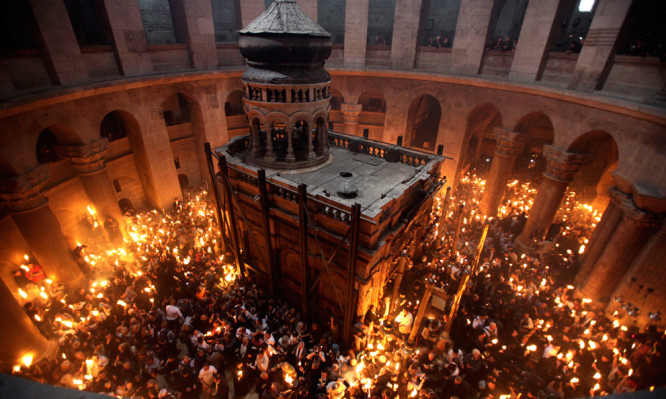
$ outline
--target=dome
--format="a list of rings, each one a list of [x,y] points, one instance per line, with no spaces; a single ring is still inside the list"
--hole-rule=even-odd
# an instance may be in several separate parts
[[[324,62],[330,55],[332,50],[331,35],[302,11],[293,0],[276,0],[266,11],[240,31],[239,48],[243,56],[247,58],[249,67],[242,78],[248,81],[274,83],[293,82],[312,83],[330,80],[330,76],[323,68]]]

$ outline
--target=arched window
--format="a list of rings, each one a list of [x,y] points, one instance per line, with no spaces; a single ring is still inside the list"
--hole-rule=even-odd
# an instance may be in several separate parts
[[[48,129],[44,129],[38,138],[36,149],[37,160],[40,164],[44,164],[58,161],[60,158],[56,151],[54,147],[61,144],[54,134]]]

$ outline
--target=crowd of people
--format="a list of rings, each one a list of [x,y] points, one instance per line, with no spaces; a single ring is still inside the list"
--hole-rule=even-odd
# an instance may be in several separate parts
[[[413,325],[427,281],[454,295],[465,273],[472,273],[473,259],[485,221],[476,211],[485,180],[470,174],[461,181],[449,204],[467,204],[455,246],[457,207],[439,202],[433,210],[423,238],[410,254],[409,267],[402,280],[398,310],[388,319],[389,300],[375,305],[355,321],[353,347],[343,347],[337,320],[321,314],[316,322],[305,320],[287,301],[268,297],[264,290],[240,274],[224,255],[212,207],[204,196],[177,204],[172,212],[153,211],[129,216],[125,221],[126,247],[102,252],[90,247],[79,254],[95,275],[89,286],[70,294],[32,268],[29,282],[22,282],[31,295],[25,309],[44,334],[59,339],[57,358],[15,367],[14,374],[41,382],[125,397],[148,398],[211,398],[242,397],[253,390],[263,398],[408,398],[516,398],[520,397],[569,398],[663,387],[666,363],[662,354],[666,338],[662,329],[628,327],[589,308],[589,301],[576,297],[572,285],[580,246],[598,221],[598,215],[575,204],[575,195],[569,195],[560,215],[559,231],[524,254],[514,247],[514,237],[520,232],[536,192],[534,182],[511,182],[499,215],[491,223],[478,268],[470,280],[456,317],[448,321],[447,312],[431,312],[421,325]],[[419,329],[415,349],[404,346],[411,329]],[[383,293],[390,298],[390,284]]]

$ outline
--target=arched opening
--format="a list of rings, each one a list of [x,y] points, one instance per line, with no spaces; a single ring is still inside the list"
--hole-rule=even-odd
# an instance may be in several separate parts
[[[188,104],[188,99],[180,93],[175,93],[166,100],[163,105],[163,114],[166,125],[169,126],[191,122],[191,114],[190,107]]]
[[[227,124],[227,129],[229,133],[229,138],[248,134],[249,121],[243,107],[242,98],[242,91],[237,90],[231,92],[227,97],[225,104],[225,112]]]
[[[130,199],[126,198],[123,198],[118,201],[118,204],[122,212],[127,212],[134,211],[135,209]]]
[[[128,128],[125,119],[121,114],[120,111],[112,111],[105,116],[102,121],[100,127],[100,136],[108,138],[110,142],[118,140],[127,137],[128,132]]]
[[[36,148],[36,152],[37,160],[39,164],[45,164],[58,161],[60,158],[55,148],[57,146],[62,144],[55,135],[47,128],[40,133],[37,141]]]
[[[337,89],[332,88],[330,89],[331,93],[330,102],[331,108],[329,114],[329,121],[332,130],[339,131],[343,131],[344,117],[341,111],[341,106],[344,102],[344,97]]]
[[[514,170],[520,173],[524,181],[533,181],[541,176],[545,166],[545,159],[542,155],[544,145],[552,144],[554,139],[554,129],[551,121],[546,115],[540,112],[533,112],[522,117],[516,125],[514,131],[519,132],[523,132],[527,134],[526,141],[523,151],[516,161]]]
[[[585,203],[594,204],[600,207],[604,206],[608,199],[607,190],[613,185],[613,181],[611,173],[616,168],[618,160],[618,153],[617,144],[609,133],[602,131],[590,131],[580,136],[569,146],[568,151],[570,152],[590,154],[590,158],[585,164],[581,166],[570,185],[570,189],[575,191],[578,200]]]
[[[307,159],[308,155],[308,136],[312,134],[312,128],[311,124],[304,120],[298,120],[294,125],[292,132],[292,141],[294,154],[296,157],[296,159]]]
[[[407,133],[410,140],[410,146],[427,150],[434,151],[441,117],[441,107],[439,101],[431,95],[423,95],[411,102],[408,113],[407,126]]]
[[[502,120],[498,109],[492,104],[486,103],[478,106],[469,114],[459,163],[457,175],[460,176],[462,172],[466,171],[480,159],[482,155],[486,155],[491,156],[494,150],[496,141],[493,136],[493,128],[502,126]],[[488,167],[490,162],[486,162]]]
[[[386,101],[384,95],[378,90],[374,89],[370,89],[363,92],[359,98],[359,102],[362,106],[362,111],[359,117],[359,132],[361,132],[365,129],[368,129],[370,138],[380,139],[383,137],[386,108]]]

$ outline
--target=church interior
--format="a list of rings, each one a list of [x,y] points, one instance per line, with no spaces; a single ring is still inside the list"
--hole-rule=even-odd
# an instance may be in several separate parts
[[[0,332],[0,397],[255,398],[573,398],[625,394],[662,398],[666,391],[666,12],[656,0],[20,0],[1,3],[0,74],[0,297],[4,318]]]

